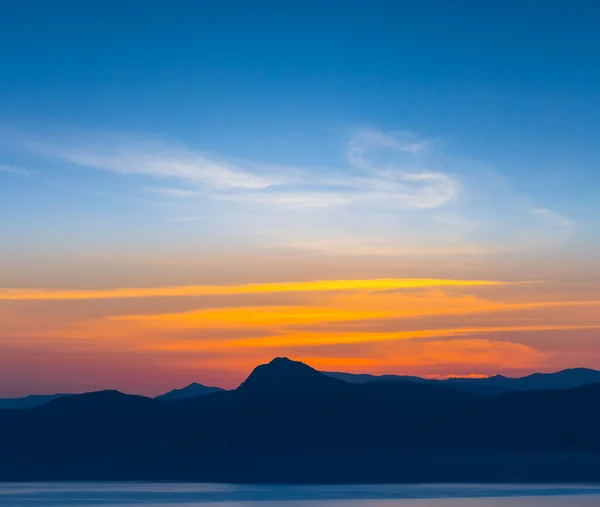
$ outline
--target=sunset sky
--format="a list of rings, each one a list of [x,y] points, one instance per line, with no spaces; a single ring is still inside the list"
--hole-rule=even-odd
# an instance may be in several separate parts
[[[578,366],[600,368],[600,46],[598,7],[591,2],[488,1],[233,1],[141,1],[7,0],[0,2],[0,397],[109,388],[152,395],[195,381],[229,388],[237,386],[256,364],[285,355],[323,370],[432,376],[504,374],[514,376]]]

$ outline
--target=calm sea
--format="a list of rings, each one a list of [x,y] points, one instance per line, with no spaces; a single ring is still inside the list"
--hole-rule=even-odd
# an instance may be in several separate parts
[[[67,506],[71,507],[82,506],[110,507],[121,506],[169,506],[187,507],[210,504],[220,507],[318,507],[495,507],[600,507],[600,486],[544,485],[391,485],[361,486],[261,486],[206,484],[138,483],[0,483],[0,505],[15,507]]]

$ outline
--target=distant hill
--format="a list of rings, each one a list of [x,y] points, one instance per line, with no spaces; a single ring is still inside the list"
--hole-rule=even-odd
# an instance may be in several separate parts
[[[514,378],[497,375],[487,378],[455,378],[439,380],[423,378],[415,376],[359,374],[336,372],[320,372],[324,375],[353,384],[358,384],[375,381],[393,381],[430,384],[439,387],[449,388],[482,397],[491,397],[515,391],[550,390],[556,390],[569,389],[600,382],[600,371],[583,368],[574,368],[552,373],[536,373],[524,377]],[[197,397],[224,391],[221,387],[205,386],[195,382],[183,388],[175,389],[154,398],[163,401],[173,401]],[[16,409],[31,408],[45,404],[57,398],[73,395],[61,393],[50,395],[31,395],[20,398],[0,398],[0,409]]]
[[[379,380],[389,380],[420,383],[426,383],[459,390],[483,397],[495,396],[514,391],[555,390],[570,389],[600,382],[600,371],[583,368],[576,368],[563,370],[555,373],[536,373],[525,377],[513,378],[497,375],[486,378],[471,378],[429,379],[413,376],[354,374],[338,372],[324,372],[326,375],[352,383],[361,383]]]
[[[510,389],[501,386],[484,384],[473,382],[453,382],[450,380],[439,380],[429,379],[413,376],[387,375],[355,374],[336,372],[323,372],[325,375],[354,384],[359,384],[376,381],[389,381],[427,384],[439,387],[449,388],[482,397],[490,397],[510,392]]]
[[[319,372],[302,363],[278,357],[267,364],[258,366],[237,389],[164,402],[160,400],[107,391],[62,397],[37,407],[21,410],[0,410],[0,480],[173,480],[258,482],[565,481],[600,481],[600,383],[571,389],[513,392],[485,398],[446,387],[442,381],[400,381],[394,378],[382,378],[354,384]]]
[[[514,391],[551,390],[558,390],[574,388],[596,383],[600,383],[600,371],[584,368],[572,368],[553,373],[536,373],[523,377],[517,378],[513,378],[497,375],[488,378],[478,379],[450,379],[446,381],[450,383],[475,384],[499,387]]]
[[[70,394],[58,393],[60,394],[46,395],[31,395],[20,398],[0,398],[0,409],[17,409],[30,408],[42,405],[52,400],[66,396],[70,396]]]
[[[206,386],[195,382],[183,388],[172,390],[166,393],[155,397],[156,400],[168,401],[177,400],[196,397],[223,391],[223,389],[218,387]]]

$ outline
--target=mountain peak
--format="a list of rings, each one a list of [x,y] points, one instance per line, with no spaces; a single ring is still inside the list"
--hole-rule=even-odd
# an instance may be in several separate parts
[[[268,363],[257,366],[250,375],[247,380],[256,376],[263,376],[267,375],[272,376],[286,375],[319,376],[323,376],[322,374],[304,363],[292,360],[286,357],[276,357]]]
[[[221,388],[212,386],[206,386],[196,382],[194,382],[181,389],[176,389],[155,397],[159,400],[167,400],[167,401],[193,398],[223,391]]]
[[[271,360],[267,365],[284,366],[292,367],[295,365],[301,365],[309,367],[306,364],[299,361],[295,361],[290,359],[286,357],[275,357],[275,358]]]
[[[291,392],[296,392],[309,390],[315,387],[328,387],[332,382],[336,384],[341,381],[329,377],[301,362],[292,360],[286,357],[276,357],[268,363],[260,365],[254,369],[247,379],[239,386],[238,390],[245,392],[253,391],[270,392],[280,391]]]
[[[280,356],[282,357],[276,357],[271,360],[270,363],[278,362],[283,361],[296,362],[298,361],[293,361],[289,359],[289,358],[285,356]]]

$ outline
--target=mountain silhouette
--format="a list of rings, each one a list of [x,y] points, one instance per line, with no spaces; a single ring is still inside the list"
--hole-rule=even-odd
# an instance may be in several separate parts
[[[425,383],[459,390],[484,397],[495,396],[513,391],[554,390],[570,389],[600,382],[600,371],[584,368],[574,368],[552,373],[535,373],[524,377],[514,378],[498,375],[485,378],[467,378],[429,379],[414,376],[354,374],[338,372],[324,372],[326,375],[352,383],[363,383],[378,380],[391,380],[420,383]]]
[[[246,395],[254,394],[261,395],[283,394],[290,396],[306,393],[316,393],[320,394],[333,390],[345,388],[346,383],[329,377],[301,362],[293,361],[285,357],[277,357],[267,364],[257,366],[243,383],[239,387],[237,391]]]
[[[194,382],[183,388],[179,389],[175,389],[154,398],[158,400],[169,401],[190,398],[196,397],[223,391],[223,389],[218,387],[207,386]]]
[[[55,399],[66,396],[70,396],[70,394],[60,393],[49,395],[30,395],[19,398],[0,398],[0,409],[14,409],[31,408],[45,404]]]
[[[323,372],[328,376],[351,383],[359,384],[376,381],[387,381],[404,382],[426,384],[439,387],[448,388],[483,397],[495,396],[510,392],[510,389],[502,386],[476,382],[482,379],[473,379],[473,382],[461,382],[462,379],[454,379],[440,380],[428,379],[414,376],[386,375],[354,374],[338,372]]]
[[[554,390],[569,389],[595,383],[600,383],[600,371],[584,368],[574,368],[552,373],[535,373],[524,377],[516,378],[507,377],[502,375],[496,375],[486,378],[465,378],[431,379],[414,376],[360,374],[337,372],[320,372],[324,375],[353,384],[384,380],[393,381],[419,383],[428,383],[435,386],[449,388],[482,397],[491,397],[515,391],[544,390]],[[154,398],[159,400],[170,401],[197,397],[224,391],[221,387],[205,386],[195,382],[181,389],[175,389]],[[0,409],[13,409],[30,408],[42,405],[59,397],[72,396],[72,394],[59,393],[51,395],[31,395],[20,398],[0,398]],[[287,358],[276,358],[273,363],[284,362],[295,363]]]
[[[497,375],[488,378],[478,379],[450,379],[450,383],[478,383],[482,385],[495,386],[514,391],[543,390],[557,390],[568,389],[585,386],[589,384],[600,383],[600,371],[584,368],[574,368],[552,373],[536,373],[523,377],[517,378],[513,378]]]
[[[400,381],[394,378],[378,378],[354,384],[322,373],[305,364],[280,357],[257,367],[237,389],[174,400],[168,402],[109,390],[59,398],[41,406],[20,410],[0,410],[0,480],[176,480],[266,482],[522,481],[599,481],[600,475],[600,383],[571,389],[511,392],[487,398],[449,388],[441,381]]]

